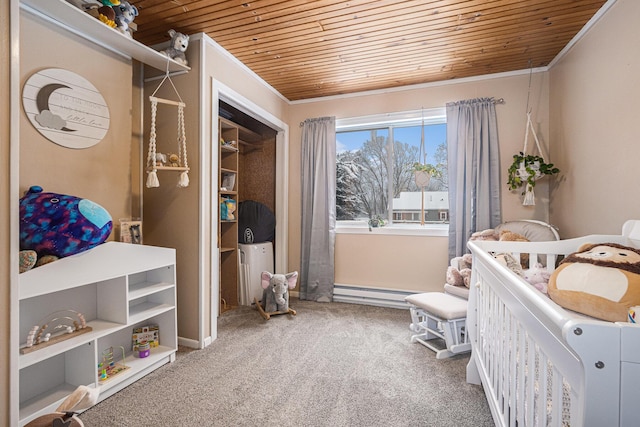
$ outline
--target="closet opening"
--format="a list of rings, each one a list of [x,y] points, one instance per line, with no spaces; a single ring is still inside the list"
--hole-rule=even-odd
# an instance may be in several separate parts
[[[218,109],[219,134],[218,179],[219,212],[218,235],[220,250],[220,275],[219,314],[244,304],[251,305],[256,299],[261,300],[260,272],[265,271],[275,272],[276,265],[275,261],[278,243],[276,236],[276,177],[278,153],[277,141],[278,131],[249,114],[220,99]]]

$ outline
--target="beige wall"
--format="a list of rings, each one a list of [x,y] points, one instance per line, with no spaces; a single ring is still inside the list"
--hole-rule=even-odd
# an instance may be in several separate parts
[[[20,195],[32,185],[40,185],[46,191],[68,194],[89,199],[103,206],[110,214],[116,226],[119,219],[131,216],[131,175],[130,171],[132,71],[131,62],[109,52],[55,27],[43,26],[41,21],[22,11],[20,34],[21,53],[20,58],[21,87],[32,74],[46,68],[64,68],[86,78],[99,90],[109,107],[110,127],[103,140],[88,149],[69,149],[54,143],[44,137],[34,128],[25,114],[20,114]],[[117,233],[113,232],[109,239],[117,238]],[[52,48],[52,46],[64,46],[64,48]]]
[[[559,226],[563,238],[595,233],[619,233],[625,219],[640,218],[640,194],[635,173],[640,155],[640,139],[638,123],[640,116],[640,86],[637,82],[640,74],[640,25],[640,2],[633,0],[618,0],[593,28],[570,51],[550,72],[550,97],[552,154],[561,170],[562,180],[552,198],[551,220]]]
[[[301,130],[298,124],[308,118],[333,115],[337,118],[343,118],[444,106],[448,102],[479,97],[505,98],[505,105],[496,105],[502,168],[502,197],[503,219],[533,218],[543,220],[548,220],[548,199],[546,182],[542,182],[536,186],[537,205],[533,207],[522,207],[519,193],[510,193],[507,188],[505,171],[511,162],[513,154],[522,150],[526,119],[529,72],[518,76],[498,77],[467,82],[438,85],[408,90],[292,104],[290,111],[291,139],[290,143],[289,242],[289,269],[298,269],[300,264],[300,153]],[[447,251],[448,241],[446,237],[433,237],[362,235],[339,234],[336,239],[336,265],[335,282],[339,283],[409,290],[442,290],[448,260]],[[542,143],[546,145],[548,130],[548,83],[545,73],[534,73],[532,77],[532,87],[529,105]]]
[[[286,121],[287,103],[227,56],[221,53],[207,36],[200,35],[192,36],[187,54],[191,71],[186,74],[174,76],[173,81],[186,104],[185,115],[190,183],[189,188],[176,188],[177,172],[158,172],[161,188],[144,189],[144,243],[177,248],[178,336],[198,341],[201,331],[204,338],[210,335],[210,322],[205,321],[204,330],[200,331],[199,317],[200,295],[200,284],[204,283],[203,307],[204,317],[208,319],[217,312],[210,307],[211,292],[217,292],[217,282],[213,283],[212,278],[217,276],[212,270],[209,235],[217,232],[217,215],[217,203],[212,204],[211,193],[217,191],[217,172],[210,173],[212,126],[217,133],[217,117],[213,119],[212,100],[212,78],[223,84],[281,120]],[[174,110],[161,112],[159,107],[157,128],[158,140],[158,152],[175,152],[176,119]],[[176,95],[168,82],[158,91],[157,96],[176,99]],[[146,97],[158,87],[159,81],[151,81],[145,84]],[[145,123],[149,123],[148,105],[145,101]],[[148,124],[144,130],[145,136],[144,141],[148,141]],[[143,160],[146,160],[147,147],[145,142]],[[201,191],[205,196],[200,199]],[[214,147],[217,154],[217,142]],[[212,244],[217,247],[215,239]]]

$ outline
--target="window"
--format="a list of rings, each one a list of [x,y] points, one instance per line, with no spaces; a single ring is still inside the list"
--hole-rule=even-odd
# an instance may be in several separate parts
[[[390,224],[420,224],[424,213],[424,223],[433,224],[448,223],[448,192],[447,169],[446,120],[444,108],[338,120],[336,121],[337,167],[336,209],[339,226],[355,222],[365,223],[372,218],[384,219]],[[441,177],[433,177],[423,193],[414,181],[412,167],[415,162],[425,162],[420,156],[423,123],[426,163],[435,164],[442,173]]]

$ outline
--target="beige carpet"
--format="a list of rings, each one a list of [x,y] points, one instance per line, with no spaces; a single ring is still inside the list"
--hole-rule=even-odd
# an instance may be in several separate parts
[[[320,303],[292,300],[292,305],[298,312],[297,316],[276,316],[265,322],[254,308],[244,307],[227,312],[219,318],[218,339],[205,350],[180,349],[174,363],[163,367],[85,412],[81,417],[86,426],[338,426],[494,426],[482,387],[465,383],[465,370],[468,354],[445,360],[436,360],[433,352],[418,344],[410,344],[410,316],[407,310],[338,303]]]

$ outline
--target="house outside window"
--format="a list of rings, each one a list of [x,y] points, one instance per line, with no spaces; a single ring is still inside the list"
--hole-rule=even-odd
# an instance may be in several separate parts
[[[337,173],[336,206],[338,227],[359,224],[367,224],[370,218],[378,218],[387,221],[386,227],[420,225],[422,214],[426,224],[448,224],[448,196],[446,128],[445,108],[432,109],[336,120]],[[412,168],[415,162],[425,162],[420,153],[423,124],[424,128],[424,145],[426,153],[426,163],[436,164],[442,173],[442,177],[433,177],[424,191],[415,184]]]

